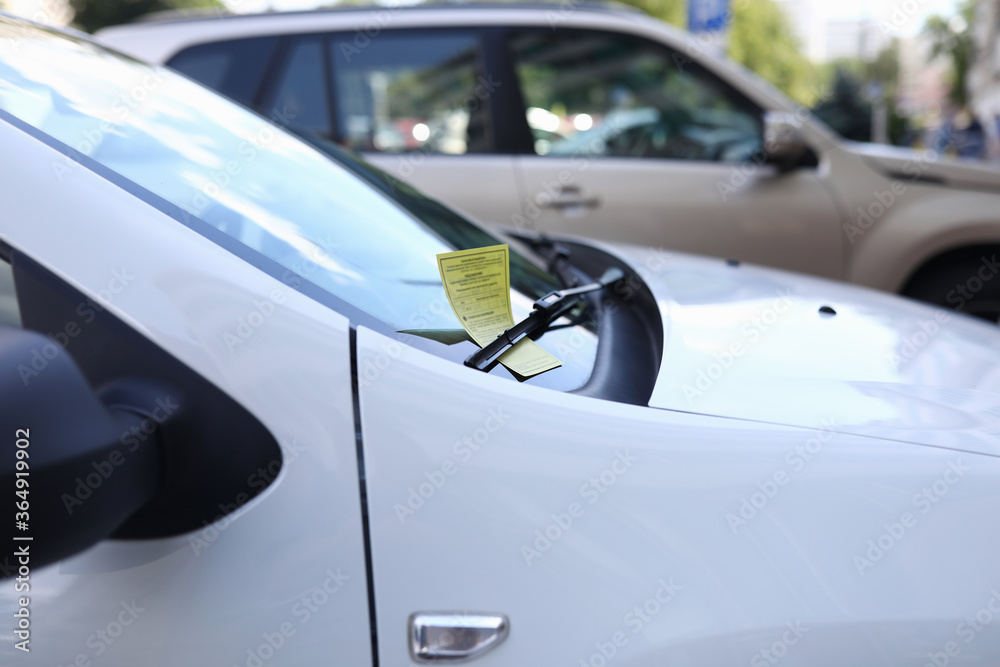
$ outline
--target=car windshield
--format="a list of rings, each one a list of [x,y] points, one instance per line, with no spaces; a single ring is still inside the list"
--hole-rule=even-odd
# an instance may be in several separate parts
[[[407,187],[404,196],[392,198],[391,188],[381,192],[368,185],[356,166],[319,150],[242,107],[165,68],[147,65],[107,50],[91,42],[0,17],[0,108],[74,151],[92,159],[174,205],[192,217],[221,230],[387,325],[386,330],[461,329],[445,299],[435,258],[438,253],[505,242]],[[511,297],[515,320],[527,314],[534,299],[558,287],[557,280],[512,246],[511,251]],[[556,375],[558,388],[571,389],[585,382],[593,365],[596,337],[591,327],[572,327],[574,337],[585,339]],[[61,178],[71,178],[74,162],[53,164]],[[275,109],[272,116],[290,113],[288,109]],[[553,340],[568,334],[554,331]],[[554,386],[551,378],[538,383]],[[454,358],[456,354],[430,350]]]

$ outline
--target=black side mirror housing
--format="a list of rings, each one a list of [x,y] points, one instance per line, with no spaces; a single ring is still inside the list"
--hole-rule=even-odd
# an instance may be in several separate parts
[[[78,552],[107,537],[156,494],[159,488],[161,449],[155,433],[135,447],[125,441],[134,428],[143,426],[147,418],[126,406],[132,394],[139,404],[151,392],[164,391],[138,382],[123,383],[104,392],[118,407],[111,408],[98,398],[71,357],[48,337],[26,330],[0,326],[0,436],[0,495],[12,516],[5,517],[10,544],[21,553],[28,552],[32,568],[48,564]]]

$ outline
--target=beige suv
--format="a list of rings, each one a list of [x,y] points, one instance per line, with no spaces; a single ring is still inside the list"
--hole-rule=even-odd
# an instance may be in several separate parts
[[[752,74],[716,54],[690,35],[628,8],[564,3],[557,5],[429,5],[405,8],[363,8],[231,16],[169,17],[100,31],[98,39],[138,58],[166,64],[295,129],[318,134],[354,149],[381,168],[480,220],[526,231],[557,232],[739,259],[844,280],[912,296],[995,320],[1000,316],[1000,267],[993,258],[1000,247],[1000,172],[982,165],[954,162],[933,151],[918,152],[848,142]]]

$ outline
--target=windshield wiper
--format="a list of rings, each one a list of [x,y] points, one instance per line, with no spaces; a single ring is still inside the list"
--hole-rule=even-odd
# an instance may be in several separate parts
[[[582,282],[578,271],[569,263],[570,251],[566,246],[551,239],[543,233],[539,233],[534,238],[530,238],[514,234],[514,236],[531,247],[538,256],[545,260],[547,272],[557,277],[563,288],[574,288],[579,286]]]
[[[584,294],[598,291],[624,278],[624,272],[617,268],[609,268],[596,283],[551,292],[534,302],[533,310],[525,319],[499,334],[496,339],[468,357],[464,362],[466,366],[485,371],[508,349],[524,338],[542,329],[576,305]]]

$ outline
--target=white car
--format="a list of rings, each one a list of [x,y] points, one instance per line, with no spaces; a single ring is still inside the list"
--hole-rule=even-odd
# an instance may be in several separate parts
[[[86,39],[0,16],[0,265],[4,266],[0,355],[0,475],[7,536],[0,560],[0,665],[397,666],[467,659],[478,665],[913,665],[996,665],[1000,660],[1000,493],[1000,333],[989,323],[873,291],[789,273],[627,245],[564,239],[560,249],[534,239],[499,238],[331,146],[305,144],[278,126],[169,70],[119,56]],[[563,365],[520,383],[496,363],[484,373],[462,363],[478,346],[440,334],[458,328],[438,274],[437,254],[509,243],[512,315],[519,321],[561,283],[622,272],[614,285],[568,298],[573,310],[534,338]]]
[[[318,133],[361,152],[374,164],[479,220],[525,231],[555,232],[744,260],[896,292],[996,321],[1000,316],[1000,267],[1000,169],[953,161],[931,150],[915,151],[844,141],[808,112],[738,65],[720,57],[692,36],[629,8],[567,2],[552,4],[399,6],[253,15],[168,18],[108,28],[97,33],[99,40],[138,58],[168,65],[295,129]]]

